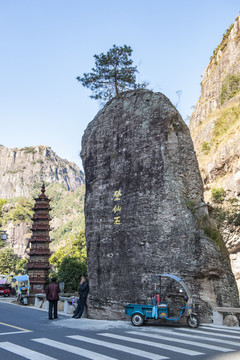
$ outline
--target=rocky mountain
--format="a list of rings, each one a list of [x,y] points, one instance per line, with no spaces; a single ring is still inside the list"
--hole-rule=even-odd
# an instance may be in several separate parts
[[[215,50],[209,64],[204,72],[201,85],[201,95],[191,117],[190,124],[190,129],[196,152],[204,185],[204,192],[205,200],[217,207],[218,213],[219,226],[230,254],[232,268],[238,283],[239,291],[240,289],[240,16],[238,16],[235,21],[229,28],[224,35],[222,41]]]
[[[17,255],[21,257],[26,255],[26,251],[31,233],[29,229],[31,223],[32,209],[34,198],[38,196],[43,182],[45,183],[47,196],[51,199],[51,229],[52,227],[51,238],[54,239],[52,246],[52,250],[68,236],[72,231],[77,232],[84,229],[84,205],[85,183],[84,175],[74,163],[62,159],[54,153],[50,147],[42,146],[9,149],[1,145],[0,148],[0,194],[1,206],[0,211],[0,225],[1,229],[6,230],[8,235],[8,243]]]
[[[234,197],[240,195],[240,149],[239,145],[240,135],[240,36],[240,16],[238,16],[234,24],[230,26],[223,38],[222,42],[215,51],[207,68],[203,74],[201,96],[195,108],[190,121],[190,129],[198,159],[205,186],[205,195],[209,201],[210,196],[209,191],[212,185],[222,187],[230,191],[229,196]]]
[[[67,190],[74,191],[79,185],[84,184],[84,175],[76,165],[72,162],[62,159],[54,153],[50,147],[45,146],[27,147],[19,149],[18,148],[10,149],[1,145],[0,146],[0,198],[5,198],[5,199],[23,196],[29,196],[34,185],[43,181],[47,183],[57,183],[64,184]]]

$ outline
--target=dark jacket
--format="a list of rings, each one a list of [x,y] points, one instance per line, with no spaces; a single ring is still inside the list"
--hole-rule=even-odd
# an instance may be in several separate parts
[[[57,301],[59,300],[59,296],[58,294],[60,293],[60,289],[58,284],[56,283],[51,283],[48,287],[47,291],[46,292],[46,299],[49,300],[57,300]]]
[[[84,282],[84,283],[80,285],[79,293],[78,291],[79,296],[83,296],[87,297],[89,290],[89,285],[87,281]]]

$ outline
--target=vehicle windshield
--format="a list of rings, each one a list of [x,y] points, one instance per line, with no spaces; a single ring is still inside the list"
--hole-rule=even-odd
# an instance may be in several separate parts
[[[170,274],[156,274],[155,276],[154,274],[155,289],[155,293],[158,293],[162,301],[163,301],[170,297],[183,297],[185,301],[191,301],[191,295],[190,291],[184,281],[180,278],[174,275]]]

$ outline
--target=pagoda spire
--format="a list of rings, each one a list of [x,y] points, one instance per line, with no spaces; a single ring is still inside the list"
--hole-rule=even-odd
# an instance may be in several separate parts
[[[34,214],[32,218],[33,223],[31,228],[32,234],[30,241],[29,261],[27,266],[30,283],[30,293],[40,293],[44,291],[48,281],[50,265],[49,264],[49,260],[51,253],[49,247],[50,242],[51,242],[49,234],[51,230],[49,223],[51,219],[49,213],[51,209],[49,204],[50,200],[45,194],[45,185],[44,182],[41,189],[41,193],[38,198],[35,198],[35,203],[33,208]]]

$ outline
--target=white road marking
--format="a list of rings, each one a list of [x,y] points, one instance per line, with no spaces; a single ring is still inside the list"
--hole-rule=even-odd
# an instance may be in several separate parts
[[[138,343],[167,350],[179,353],[185,354],[190,356],[203,355],[204,353],[199,352],[182,348],[169,345],[165,344],[158,343],[144,340],[135,338],[118,335],[109,333],[100,333],[99,335],[108,337],[120,340],[128,341],[129,342]]]
[[[158,329],[152,329],[149,331],[156,333],[173,335],[178,336],[187,337],[189,338],[205,340],[214,342],[228,345],[232,345],[240,347],[240,342],[236,342],[229,340],[220,339],[216,338],[213,336],[211,337],[207,336],[203,336],[188,334],[175,332],[171,330],[170,331],[166,330],[163,332],[162,330]]]
[[[231,328],[221,327],[217,328],[217,327],[204,326],[200,326],[200,329],[206,329],[214,331],[212,332],[218,331],[222,331],[222,332],[224,331],[228,333],[234,333],[239,334],[240,337],[240,329],[239,327],[234,330]]]
[[[27,331],[22,331],[10,332],[0,333],[0,337],[2,335],[8,335],[19,334],[32,332],[33,331],[25,330]]]
[[[240,336],[229,335],[225,334],[215,334],[214,332],[204,331],[193,329],[195,330],[191,329],[183,328],[178,328],[178,332],[179,330],[181,331],[185,331],[189,332],[189,331],[193,333],[198,333],[204,335],[210,335],[214,336],[227,338],[236,339],[240,340]]]
[[[29,349],[12,343],[10,342],[0,342],[0,348],[6,350],[30,360],[57,360],[57,359]]]
[[[155,360],[168,359],[168,357],[162,356],[148,352],[133,348],[122,345],[117,344],[104,341],[86,337],[77,335],[75,336],[66,336],[68,337],[77,340],[84,341],[90,343],[94,343],[94,345],[98,345],[106,347],[124,352],[131,354],[149,359]]]
[[[66,344],[60,342],[45,338],[40,338],[38,339],[32,339],[32,340],[42,344],[56,348],[62,350],[78,355],[80,355],[89,359],[94,360],[117,360],[117,359],[88,350],[78,347]]]
[[[137,335],[153,338],[155,338],[161,341],[164,340],[171,342],[178,342],[185,345],[186,344],[192,345],[195,346],[202,347],[206,349],[216,350],[222,352],[228,352],[235,351],[232,349],[226,348],[209,344],[200,342],[176,338],[175,337],[173,338],[162,336],[162,333],[161,335],[153,334],[142,332],[132,331],[128,331],[129,334]]]

